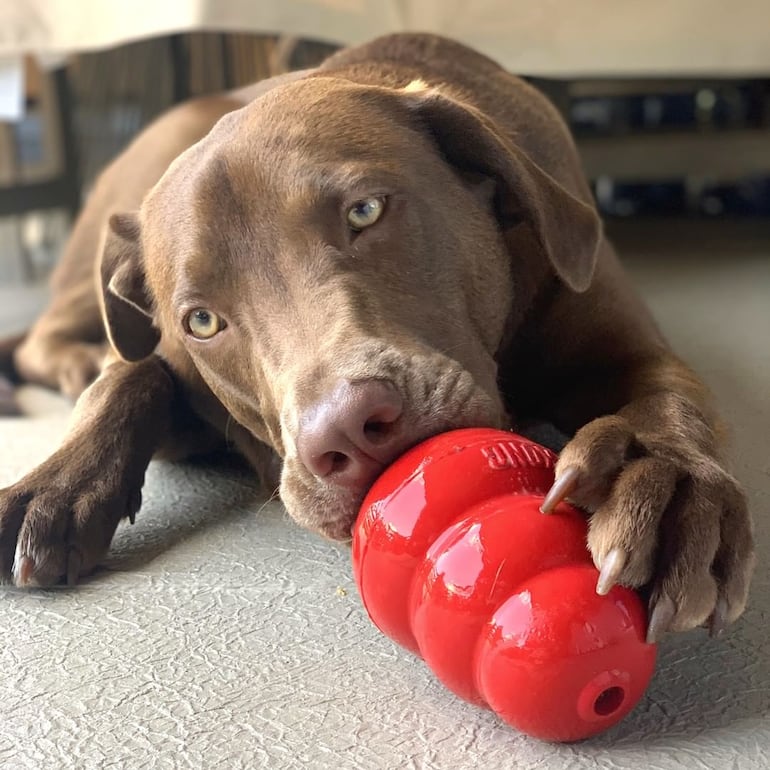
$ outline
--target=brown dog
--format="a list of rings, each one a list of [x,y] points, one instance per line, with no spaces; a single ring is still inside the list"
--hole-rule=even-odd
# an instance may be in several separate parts
[[[176,108],[149,128],[102,176],[77,224],[53,283],[54,302],[14,354],[18,376],[79,395],[74,426],[59,452],[0,496],[0,572],[20,585],[73,581],[103,558],[119,519],[136,514],[147,464],[158,450],[200,452],[226,439],[259,469],[269,465],[273,449],[282,460],[280,493],[293,519],[332,538],[347,539],[362,496],[383,467],[417,441],[448,428],[479,425],[519,427],[543,419],[573,437],[562,452],[546,511],[566,495],[591,513],[589,546],[601,574],[598,591],[617,583],[650,588],[650,637],[707,623],[715,634],[744,611],[753,559],[751,527],[742,492],[722,465],[716,418],[701,382],[672,354],[625,277],[604,235],[568,131],[551,105],[533,89],[474,51],[435,36],[389,36],[337,54],[319,68],[264,82],[253,89]]]

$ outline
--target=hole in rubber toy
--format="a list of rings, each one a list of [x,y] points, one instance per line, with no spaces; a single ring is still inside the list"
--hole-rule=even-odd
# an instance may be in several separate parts
[[[621,687],[613,686],[603,691],[596,699],[594,703],[594,710],[596,714],[603,717],[608,716],[619,709],[625,699],[625,692]]]

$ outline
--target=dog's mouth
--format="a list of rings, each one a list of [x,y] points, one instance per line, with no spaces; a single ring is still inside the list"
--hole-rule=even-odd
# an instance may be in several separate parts
[[[419,416],[406,414],[404,418],[409,424],[409,437],[403,444],[398,455],[386,463],[369,456],[365,458],[368,466],[366,483],[358,485],[336,484],[332,475],[322,480],[309,474],[297,457],[290,457],[285,460],[281,481],[281,496],[288,513],[298,524],[334,541],[349,542],[363,502],[374,484],[391,463],[418,444],[438,434],[455,429],[475,427],[506,428],[510,423],[499,399],[491,397],[479,388],[474,388],[474,396],[464,399],[462,412],[455,413],[450,402],[444,410],[433,410]]]

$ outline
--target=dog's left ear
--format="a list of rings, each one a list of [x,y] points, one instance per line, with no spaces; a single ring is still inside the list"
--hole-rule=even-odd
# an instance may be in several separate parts
[[[116,351],[124,360],[134,362],[147,357],[154,351],[160,340],[160,331],[154,326],[151,300],[145,284],[140,225],[134,213],[111,216],[101,256],[100,266],[102,313],[109,340]]]
[[[480,173],[495,180],[496,186],[494,204],[496,213],[503,229],[523,220],[529,224],[542,250],[563,282],[574,291],[586,291],[592,279],[602,232],[601,222],[593,206],[578,198],[534,162],[531,158],[497,130],[493,122],[474,106],[459,101],[435,89],[427,88],[423,90],[402,90],[400,97],[432,135],[447,160],[459,170]]]

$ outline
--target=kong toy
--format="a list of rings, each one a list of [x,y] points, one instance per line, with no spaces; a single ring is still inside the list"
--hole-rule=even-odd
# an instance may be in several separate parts
[[[368,493],[353,531],[353,568],[360,595],[373,622],[390,638],[422,657],[438,678],[459,697],[491,709],[507,723],[532,736],[551,741],[574,741],[608,729],[629,713],[643,694],[654,671],[656,647],[645,642],[647,614],[637,593],[616,585],[604,596],[595,592],[599,574],[586,547],[587,525],[584,513],[562,502],[549,515],[538,510],[553,482],[556,456],[544,447],[512,433],[488,429],[463,429],[436,436],[411,449],[384,472]]]

